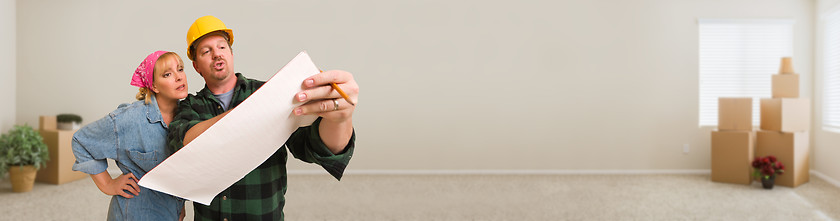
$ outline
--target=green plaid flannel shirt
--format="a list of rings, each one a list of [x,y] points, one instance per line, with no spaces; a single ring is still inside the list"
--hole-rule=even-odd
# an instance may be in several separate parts
[[[322,118],[318,118],[311,126],[298,128],[287,141],[286,144],[255,169],[216,196],[208,207],[194,202],[195,220],[283,220],[283,207],[285,203],[284,195],[287,188],[287,172],[286,167],[287,155],[286,148],[296,158],[306,162],[319,164],[335,178],[340,179],[353,153],[355,137],[355,131],[349,143],[341,154],[332,154],[321,140],[317,129]],[[183,138],[187,131],[196,124],[216,116],[224,112],[218,101],[206,86],[202,90],[179,102],[177,113],[174,119],[170,124],[168,138],[169,147],[176,151],[183,147]],[[238,105],[266,82],[245,78],[240,73],[236,73],[237,81],[231,101],[231,108]],[[233,146],[229,148],[246,148],[239,146]]]

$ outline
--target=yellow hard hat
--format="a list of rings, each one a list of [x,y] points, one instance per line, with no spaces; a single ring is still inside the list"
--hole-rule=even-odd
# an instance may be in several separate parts
[[[232,45],[234,39],[232,38],[234,37],[231,29],[226,28],[225,24],[219,19],[213,16],[208,15],[197,19],[190,27],[187,34],[187,46],[188,44],[187,53],[189,59],[194,61],[194,56],[191,51],[192,45],[194,41],[209,33],[216,31],[223,31],[227,33],[228,37],[228,41],[229,45]]]

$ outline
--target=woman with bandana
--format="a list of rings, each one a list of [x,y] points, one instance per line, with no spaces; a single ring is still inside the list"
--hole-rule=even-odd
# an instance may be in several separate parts
[[[122,104],[106,116],[84,127],[73,135],[72,146],[76,161],[72,169],[90,174],[97,187],[104,193],[112,196],[110,203],[107,220],[174,220],[183,219],[183,200],[174,196],[138,186],[136,181],[173,153],[166,146],[166,137],[169,124],[173,119],[178,100],[186,97],[188,93],[183,61],[175,52],[157,51],[146,57],[132,75],[131,84],[140,88],[136,96],[138,101],[128,104]],[[113,179],[106,170],[108,165],[106,159],[113,159],[122,173]]]

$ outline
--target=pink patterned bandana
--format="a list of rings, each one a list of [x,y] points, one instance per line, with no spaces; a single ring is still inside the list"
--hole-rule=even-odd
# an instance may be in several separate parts
[[[153,81],[153,76],[155,64],[159,57],[168,51],[156,51],[147,56],[136,69],[132,77],[130,84],[133,86],[144,88],[151,88]]]

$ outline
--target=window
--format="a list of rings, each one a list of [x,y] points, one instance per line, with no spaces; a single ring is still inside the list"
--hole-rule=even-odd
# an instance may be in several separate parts
[[[822,113],[822,129],[829,131],[840,132],[840,10],[836,10],[823,18],[825,27],[823,35],[824,46],[823,53],[823,91],[822,100],[823,104]]]
[[[700,19],[699,25],[699,126],[716,126],[718,113],[718,97],[753,97],[753,125],[759,125],[759,98],[771,98],[771,75],[779,72],[781,57],[791,56],[793,48],[793,20],[732,20]]]

